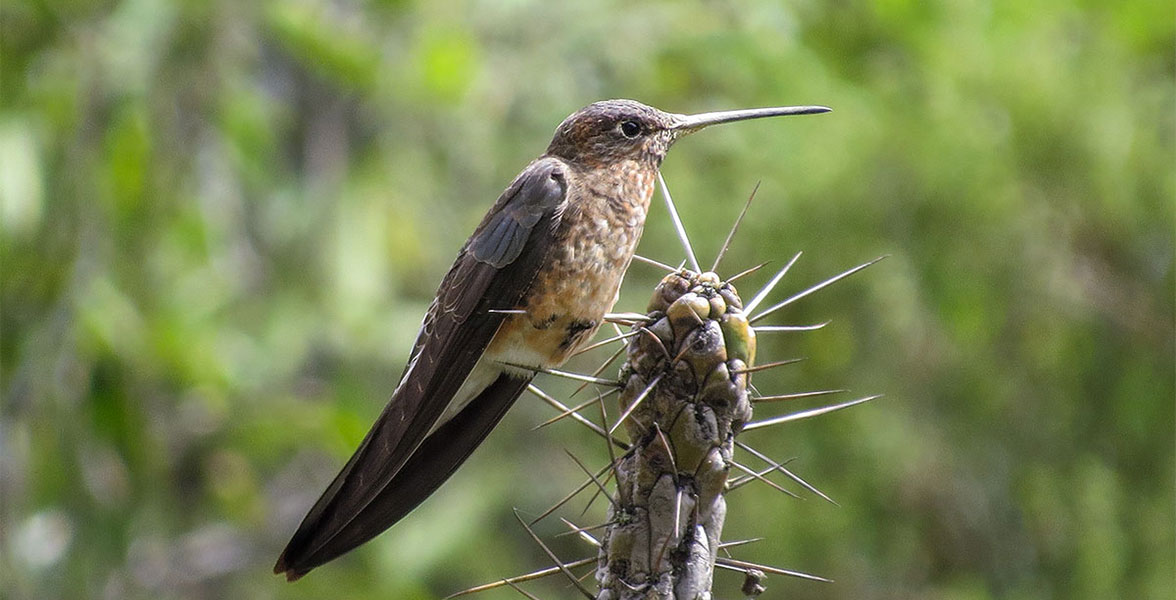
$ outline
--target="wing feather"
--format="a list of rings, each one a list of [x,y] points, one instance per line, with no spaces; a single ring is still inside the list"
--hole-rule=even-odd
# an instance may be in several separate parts
[[[489,310],[517,307],[538,273],[552,241],[566,198],[565,166],[555,158],[542,158],[529,165],[500,197],[463,248],[453,266],[443,279],[436,298],[426,315],[400,385],[358,449],[304,519],[274,568],[293,579],[380,533],[368,530],[357,536],[354,525],[372,521],[384,523],[381,531],[396,520],[379,519],[380,504],[372,502],[384,492],[418,449],[495,334],[504,317]],[[469,452],[452,454],[448,474],[467,457]],[[335,544],[330,541],[346,531],[344,543]]]

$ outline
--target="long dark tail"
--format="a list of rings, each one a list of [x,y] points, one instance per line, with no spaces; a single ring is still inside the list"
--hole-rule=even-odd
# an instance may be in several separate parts
[[[466,408],[426,438],[392,479],[370,502],[351,515],[339,514],[340,493],[368,493],[363,488],[371,473],[380,468],[385,453],[373,451],[366,439],[302,523],[273,567],[276,574],[284,573],[291,582],[313,569],[347,552],[384,531],[406,515],[442,484],[468,457],[490,432],[529,383],[530,378],[521,379],[502,374],[469,404]]]

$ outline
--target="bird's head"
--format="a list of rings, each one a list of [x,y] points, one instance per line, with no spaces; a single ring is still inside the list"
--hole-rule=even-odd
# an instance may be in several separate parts
[[[626,159],[649,163],[655,168],[660,165],[671,145],[683,136],[711,125],[758,118],[799,114],[816,114],[830,111],[827,107],[816,106],[777,107],[713,112],[690,115],[665,112],[633,100],[615,99],[593,103],[568,116],[557,128],[547,153],[575,163],[598,165]]]

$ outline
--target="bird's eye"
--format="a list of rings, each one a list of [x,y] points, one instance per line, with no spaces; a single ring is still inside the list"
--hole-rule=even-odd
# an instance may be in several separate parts
[[[626,120],[621,123],[619,127],[622,134],[627,138],[632,139],[638,137],[641,132],[641,127],[638,122],[631,120]]]

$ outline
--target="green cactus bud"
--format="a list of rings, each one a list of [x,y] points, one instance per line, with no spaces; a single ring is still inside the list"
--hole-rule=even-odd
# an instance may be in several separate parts
[[[746,317],[740,312],[731,311],[724,315],[720,322],[728,350],[728,357],[737,358],[750,365],[754,363],[756,348],[756,341],[755,332],[750,326]]]

